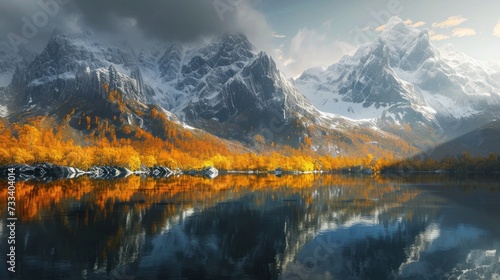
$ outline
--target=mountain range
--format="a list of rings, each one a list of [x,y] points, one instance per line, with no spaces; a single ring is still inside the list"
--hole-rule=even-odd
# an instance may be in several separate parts
[[[70,135],[76,140],[91,133],[78,125],[78,120],[85,116],[93,115],[102,119],[115,119],[115,126],[129,125],[159,134],[148,113],[155,107],[171,122],[181,129],[211,134],[246,148],[258,150],[263,146],[284,145],[299,147],[306,145],[316,152],[336,156],[343,155],[391,152],[398,155],[407,155],[422,151],[480,128],[498,118],[500,103],[500,73],[497,66],[481,63],[449,46],[437,48],[431,40],[427,31],[419,31],[407,25],[399,18],[392,18],[378,38],[369,44],[360,46],[353,56],[345,56],[339,62],[324,69],[316,68],[307,70],[296,80],[289,79],[278,69],[271,56],[257,50],[243,34],[229,34],[206,39],[196,44],[175,42],[138,47],[122,42],[107,40],[90,32],[75,34],[58,33],[53,35],[41,53],[34,54],[24,50],[16,53],[5,48],[0,49],[0,93],[5,101],[0,103],[0,117],[9,123],[22,122],[32,117],[44,116],[66,125],[74,132]],[[109,98],[112,91],[120,93],[120,106]]]
[[[345,56],[339,62],[324,69],[316,68],[306,70],[296,81],[297,86],[318,109],[327,112],[339,114],[354,119],[376,119],[381,126],[409,124],[413,128],[432,128],[444,136],[445,140],[461,135],[498,118],[500,102],[500,73],[496,66],[480,62],[456,50],[450,44],[439,48],[434,45],[427,30],[418,30],[406,24],[399,17],[393,17],[378,38],[372,42],[361,46],[353,56]]]

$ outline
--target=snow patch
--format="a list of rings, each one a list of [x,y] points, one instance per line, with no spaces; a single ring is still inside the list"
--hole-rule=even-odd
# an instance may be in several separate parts
[[[6,106],[2,105],[0,105],[0,117],[5,118],[8,116],[8,111]]]
[[[32,80],[27,86],[30,87],[35,87],[40,86],[47,83],[52,82],[59,79],[62,80],[66,80],[75,79],[75,73],[70,72],[66,72],[58,75],[45,76],[37,79]]]

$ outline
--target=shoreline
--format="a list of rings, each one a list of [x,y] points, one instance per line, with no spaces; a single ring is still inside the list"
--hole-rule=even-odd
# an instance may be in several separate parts
[[[6,178],[6,173],[9,168],[14,168],[16,171],[16,178],[23,181],[30,180],[49,181],[67,179],[74,179],[83,176],[88,176],[92,179],[118,179],[125,178],[132,175],[149,177],[157,179],[166,178],[183,175],[192,176],[199,176],[214,179],[221,175],[274,175],[278,177],[285,175],[305,175],[312,174],[316,175],[345,174],[371,176],[377,175],[396,176],[406,177],[417,174],[448,175],[466,175],[470,174],[479,175],[499,175],[499,172],[488,173],[480,172],[461,172],[457,170],[414,170],[410,171],[392,170],[388,170],[381,172],[375,172],[370,168],[351,167],[337,170],[317,170],[311,171],[283,170],[279,168],[272,170],[219,170],[211,166],[200,169],[180,170],[181,169],[171,170],[169,167],[157,166],[149,168],[144,166],[140,170],[132,171],[125,167],[113,166],[96,166],[92,167],[87,170],[82,170],[74,167],[62,166],[46,163],[42,163],[33,165],[19,164],[12,164],[4,166],[0,166],[0,179]]]

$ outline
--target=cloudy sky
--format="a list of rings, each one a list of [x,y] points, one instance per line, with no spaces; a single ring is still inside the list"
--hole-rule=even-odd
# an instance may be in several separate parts
[[[496,0],[457,1],[405,0],[363,0],[343,1],[321,0],[270,0],[261,2],[258,8],[265,16],[269,24],[278,34],[283,35],[281,41],[281,49],[291,60],[287,63],[292,72],[299,71],[310,64],[324,64],[328,65],[338,60],[342,54],[349,51],[349,46],[354,48],[360,44],[374,39],[383,29],[388,17],[395,15],[401,18],[416,28],[429,30],[430,34],[436,45],[453,44],[456,49],[480,60],[500,61],[500,1]],[[309,53],[307,57],[301,54]]]
[[[344,55],[352,52],[361,44],[371,41],[384,29],[384,25],[391,16],[398,16],[417,29],[428,29],[436,45],[451,43],[459,50],[481,60],[500,61],[500,0],[452,1],[406,0],[190,0],[0,0],[0,42],[37,50],[43,47],[54,28],[65,29],[76,32],[90,29],[109,36],[113,36],[137,42],[146,41],[165,41],[178,40],[191,42],[203,37],[229,32],[245,32],[256,47],[271,54],[285,73],[294,78],[309,67],[334,63]]]

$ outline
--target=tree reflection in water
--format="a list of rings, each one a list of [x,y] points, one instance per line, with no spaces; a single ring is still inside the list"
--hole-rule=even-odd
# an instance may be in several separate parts
[[[429,278],[461,275],[460,262],[465,266],[473,244],[476,254],[481,254],[479,243],[485,246],[498,241],[488,236],[499,229],[487,227],[488,217],[479,222],[476,215],[457,218],[449,205],[463,205],[461,199],[472,192],[481,197],[499,197],[491,183],[457,183],[449,178],[396,178],[331,175],[311,175],[302,176],[242,175],[221,176],[215,180],[185,176],[160,180],[133,176],[125,179],[111,181],[83,178],[45,183],[31,181],[17,183],[18,216],[17,255],[18,269],[17,276],[23,279],[106,279],[130,275],[137,279],[281,279],[369,278],[376,279],[413,277],[420,273]],[[0,200],[0,212],[6,209],[6,190],[2,189]],[[445,247],[443,234],[456,236]],[[438,186],[444,195],[429,189],[428,184]],[[498,267],[492,266],[484,275],[493,275]],[[437,257],[446,256],[447,261],[431,262]],[[319,258],[315,255],[319,246],[324,246]],[[488,257],[498,259],[490,248]]]

